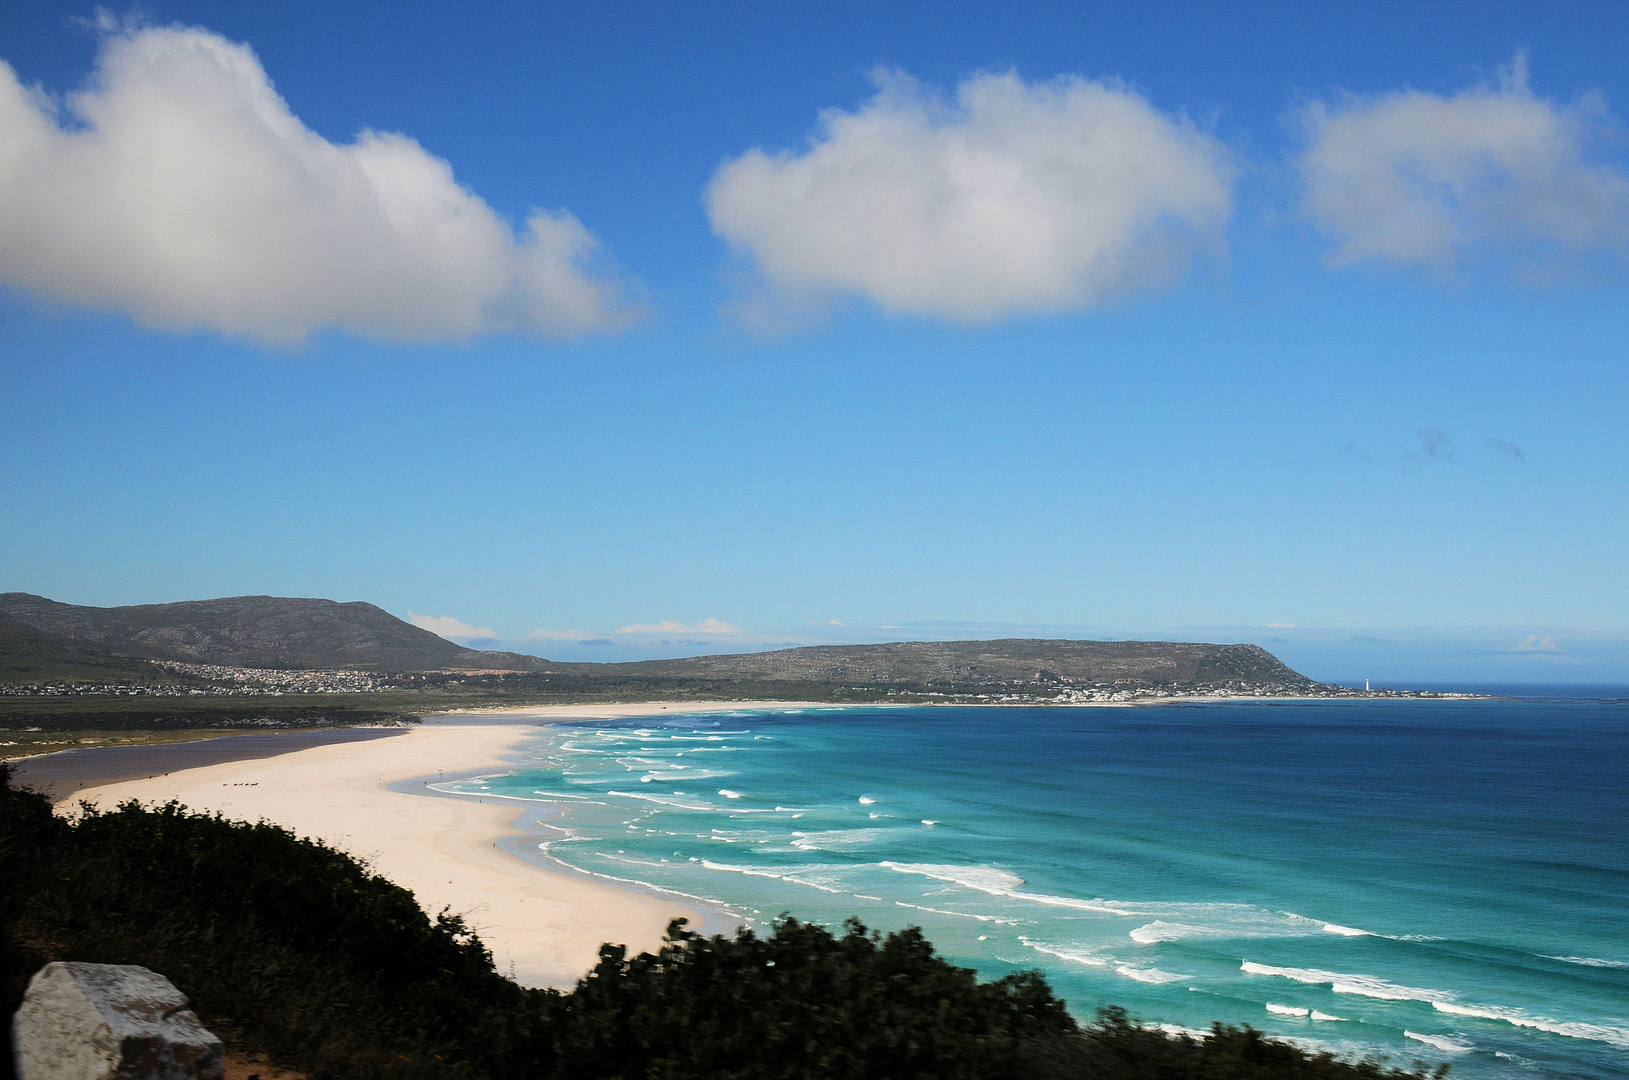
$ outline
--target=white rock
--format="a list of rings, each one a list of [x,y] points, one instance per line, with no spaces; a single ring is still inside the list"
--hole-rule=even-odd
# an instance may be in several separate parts
[[[222,1042],[201,1025],[184,995],[164,977],[140,966],[53,962],[34,975],[14,1020],[14,1046],[19,1080],[220,1080],[223,1074]]]

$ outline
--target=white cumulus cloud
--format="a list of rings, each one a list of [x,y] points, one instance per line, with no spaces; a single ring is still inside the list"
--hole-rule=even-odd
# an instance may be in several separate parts
[[[21,85],[13,69],[0,60],[0,282],[65,302],[122,310],[146,326],[174,329],[207,328],[269,341],[297,341],[316,329],[331,327],[389,340],[444,340],[495,330],[571,334],[613,327],[625,318],[620,286],[586,269],[598,243],[569,212],[533,211],[519,236],[485,202],[457,182],[449,165],[404,135],[364,131],[351,144],[333,144],[306,127],[278,94],[251,49],[199,28],[168,27],[108,31],[91,81],[61,102]]]
[[[434,616],[421,614],[409,611],[409,623],[447,639],[493,639],[498,636],[493,629],[485,627],[476,627],[451,616]]]
[[[1605,250],[1622,253],[1629,245],[1629,172],[1594,159],[1612,120],[1598,100],[1587,98],[1569,106],[1537,96],[1529,88],[1525,56],[1519,56],[1496,85],[1473,87],[1450,96],[1412,90],[1310,105],[1300,115],[1308,140],[1299,161],[1307,213],[1335,242],[1331,263],[1344,265],[1372,259],[1442,271],[1450,269],[1478,250],[1496,249],[1549,259]]]
[[[839,293],[859,294],[887,311],[936,316],[963,323],[988,322],[1019,313],[1078,309],[1164,283],[1185,266],[1197,247],[1217,245],[1231,210],[1232,168],[1220,143],[1120,84],[1071,77],[1029,84],[1014,74],[978,74],[959,83],[954,102],[943,102],[903,74],[880,74],[877,95],[853,112],[832,109],[821,114],[819,132],[803,151],[770,154],[756,148],[721,165],[705,195],[713,228],[738,251],[749,255],[774,294],[803,304]]]
[[[682,633],[708,635],[729,635],[741,633],[741,628],[715,618],[708,618],[695,625],[669,620],[653,624],[636,624],[618,628],[615,632],[619,634],[647,634]]]

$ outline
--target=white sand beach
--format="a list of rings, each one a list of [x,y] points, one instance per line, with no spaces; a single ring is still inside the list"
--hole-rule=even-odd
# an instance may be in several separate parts
[[[394,738],[319,746],[274,757],[224,763],[78,791],[67,803],[86,801],[107,809],[132,797],[146,804],[177,800],[191,809],[249,821],[265,819],[358,856],[386,878],[413,891],[424,909],[433,915],[444,908],[463,915],[492,951],[497,968],[526,985],[570,988],[595,963],[601,942],[625,943],[633,952],[656,949],[671,918],[684,917],[699,926],[702,914],[675,901],[535,865],[496,847],[523,812],[516,805],[394,792],[389,787],[398,782],[504,764],[504,753],[549,720],[802,707],[802,703],[685,703],[626,706],[563,706],[466,715],[428,722]]]

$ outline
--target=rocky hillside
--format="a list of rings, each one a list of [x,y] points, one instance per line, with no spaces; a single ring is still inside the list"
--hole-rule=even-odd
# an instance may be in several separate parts
[[[0,594],[0,680],[35,684],[49,679],[112,682],[153,680],[152,660],[246,668],[414,673],[453,672],[457,676],[402,676],[401,686],[458,685],[466,695],[478,689],[553,697],[644,699],[667,694],[740,698],[804,697],[821,699],[900,694],[1033,695],[1065,701],[1072,692],[1182,692],[1307,693],[1321,688],[1257,646],[1174,642],[1017,639],[804,647],[756,653],[625,663],[559,663],[521,654],[468,649],[398,619],[370,603],[259,596],[110,608],[68,605],[25,593]],[[469,676],[482,671],[507,675]]]
[[[88,657],[168,660],[225,666],[288,669],[356,669],[382,671],[414,671],[448,669],[494,669],[531,670],[546,664],[534,657],[467,649],[408,623],[369,603],[259,596],[106,608],[64,604],[26,593],[0,594],[0,627],[10,627],[17,646],[27,646],[27,629],[49,636],[35,639],[59,651],[70,643]]]
[[[758,653],[610,665],[555,665],[575,671],[592,667],[629,676],[705,679],[720,682],[771,683],[913,688],[963,692],[1021,688],[1119,685],[1154,688],[1269,687],[1292,691],[1316,685],[1258,646],[1171,642],[1001,639],[982,641],[889,643],[872,645],[806,647]]]

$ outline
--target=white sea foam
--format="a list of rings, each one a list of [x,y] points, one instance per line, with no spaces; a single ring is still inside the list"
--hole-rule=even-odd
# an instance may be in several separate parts
[[[1324,932],[1349,937],[1374,936],[1371,932],[1360,929],[1345,926],[1333,923],[1325,923],[1322,928]]]
[[[1211,1031],[1202,1030],[1169,1023],[1156,1024],[1157,1029],[1169,1035],[1180,1037],[1185,1037],[1200,1040],[1209,1039]]]
[[[1607,1043],[1621,1049],[1629,1049],[1629,1028],[1587,1022],[1563,1021],[1529,1014],[1522,1010],[1488,1005],[1460,1004],[1453,1002],[1433,1002],[1433,1007],[1443,1012],[1453,1015],[1502,1021],[1520,1027],[1539,1030],[1563,1036]]]
[[[859,804],[868,806],[875,804],[876,800],[869,796],[860,796],[858,799]]]
[[[464,790],[458,787],[455,782],[445,785],[426,784],[427,789],[443,794],[466,797],[475,796],[485,799],[527,803],[539,802],[539,800],[526,796],[506,794],[492,791],[487,789],[473,790]]]
[[[874,828],[864,828],[845,830],[830,830],[806,832],[797,831],[793,832],[792,846],[802,850],[825,850],[833,848],[843,848],[872,843],[880,837],[882,830]]]
[[[738,799],[742,798],[742,794],[726,789],[719,789],[718,794],[730,799]]]
[[[1424,1043],[1444,1052],[1453,1053],[1467,1053],[1475,1049],[1474,1044],[1447,1036],[1424,1034],[1411,1031],[1405,1029],[1404,1033],[1405,1037]]]
[[[1192,939],[1226,939],[1304,937],[1326,932],[1352,936],[1368,936],[1368,932],[1326,923],[1289,912],[1279,912],[1252,905],[1225,903],[1130,904],[1112,901],[1095,901],[1098,909],[1129,916],[1164,915],[1130,931],[1129,937],[1141,944]]]
[[[1186,980],[1193,976],[1173,973],[1150,967],[1136,967],[1131,965],[1123,964],[1114,968],[1117,974],[1140,982],[1152,984],[1163,984]]]
[[[1025,880],[1011,872],[984,865],[905,863],[885,861],[878,865],[898,872],[926,876],[990,894],[1052,907],[1125,917],[1154,916],[1165,914],[1212,917],[1225,925],[1168,922],[1158,919],[1132,934],[1141,943],[1198,936],[1233,937],[1299,936],[1316,932],[1322,924],[1296,915],[1272,912],[1251,905],[1220,903],[1135,904],[1098,898],[1089,900],[1020,890]],[[1136,935],[1142,930],[1147,940]]]
[[[848,887],[844,880],[845,867],[835,867],[821,873],[821,868],[813,867],[804,869],[785,876],[788,881],[835,894],[848,894]]]
[[[682,765],[659,772],[654,770],[648,774],[650,779],[662,781],[666,783],[677,782],[697,783],[703,781],[737,775],[734,770],[716,769],[699,766],[686,766]]]
[[[1020,935],[1019,939],[1022,944],[1038,952],[1073,962],[1091,966],[1106,967],[1113,965],[1115,961],[1094,951],[1089,951],[1037,942],[1026,936]]]
[[[1545,958],[1583,966],[1603,968],[1624,969],[1629,969],[1629,961],[1614,960],[1588,957],[1539,954]]]
[[[795,872],[778,872],[757,868],[721,863],[703,859],[700,864],[707,869],[737,873],[747,876],[768,878],[806,886],[824,892],[834,894],[842,894],[847,891],[835,885],[833,876],[818,874],[820,867],[809,867],[801,868]]]
[[[779,880],[785,879],[783,874],[766,870],[750,867],[719,863],[711,860],[703,859],[699,863],[708,870],[735,872],[748,876],[769,878]]]
[[[943,915],[973,919],[983,922],[987,922],[1005,925],[1014,925],[1013,921],[992,915],[961,912],[914,904],[902,901],[894,901],[895,905],[905,908]]]
[[[1049,894],[1033,893],[1014,890],[1003,894],[1012,898],[1048,906],[1111,915],[1126,915],[1122,905],[1100,899],[1086,900]]]
[[[901,873],[918,875],[964,886],[968,888],[998,896],[1009,896],[1025,882],[1020,876],[993,867],[944,864],[906,863],[884,861],[877,865]]]
[[[1299,1017],[1307,1017],[1311,1013],[1308,1008],[1284,1005],[1270,1002],[1265,1004],[1266,1010],[1270,1013],[1277,1015]]]
[[[1330,984],[1333,991],[1392,1001],[1418,1001],[1431,1004],[1435,1010],[1451,1015],[1492,1020],[1564,1036],[1602,1042],[1624,1049],[1629,1049],[1629,1028],[1582,1021],[1563,1021],[1530,1014],[1522,1010],[1493,1005],[1461,1003],[1456,994],[1444,991],[1403,986],[1373,976],[1348,974],[1312,969],[1275,967],[1246,961],[1240,967],[1247,974],[1283,977],[1309,984]]]
[[[928,827],[934,826],[940,823],[939,821],[931,819],[921,819],[921,824]]]
[[[1314,969],[1278,967],[1245,961],[1240,966],[1245,974],[1281,977],[1312,985],[1329,984],[1334,992],[1369,997],[1383,1000],[1435,1002],[1452,1000],[1453,995],[1443,991],[1405,986],[1372,976],[1361,974],[1350,974]]]
[[[613,790],[608,790],[608,795],[635,799],[669,807],[697,812],[716,812],[721,809],[708,804],[678,801],[673,798],[634,792],[628,792]]]
[[[1339,1017],[1316,1010],[1312,1010],[1310,1016],[1313,1021],[1345,1021],[1346,1018]]]
[[[1134,941],[1140,944],[1152,944],[1160,942],[1181,940],[1191,938],[1233,936],[1224,928],[1219,928],[1167,922],[1162,920],[1158,920],[1134,929],[1127,935]]]

